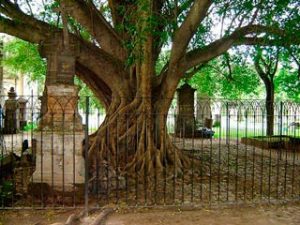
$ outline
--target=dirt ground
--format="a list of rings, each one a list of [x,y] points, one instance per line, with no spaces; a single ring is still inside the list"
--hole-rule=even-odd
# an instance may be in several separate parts
[[[80,210],[13,210],[0,210],[0,225],[48,225],[57,222],[65,222],[72,213],[80,212]]]
[[[235,206],[228,208],[200,209],[191,211],[177,210],[157,210],[150,209],[128,210],[118,210],[109,216],[106,222],[106,225],[166,225],[170,224],[183,225],[251,225],[296,225],[300,224],[300,203],[294,204],[283,205],[244,207],[239,207]],[[79,212],[79,210],[22,210],[18,211],[0,211],[0,225],[48,225],[57,222],[65,222],[70,215],[75,212]],[[91,216],[95,217],[96,213]]]
[[[111,215],[108,219],[106,225],[167,225],[171,224],[182,225],[254,225],[300,225],[300,204],[292,204],[294,205],[278,206],[265,206],[241,208],[237,207],[218,209],[204,209],[192,211],[154,211],[130,213],[122,214],[124,213],[116,213]]]

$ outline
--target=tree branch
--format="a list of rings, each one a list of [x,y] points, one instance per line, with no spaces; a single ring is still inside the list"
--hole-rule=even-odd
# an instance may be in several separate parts
[[[127,87],[125,82],[120,74],[124,74],[124,68],[121,67],[123,64],[109,54],[95,46],[90,43],[84,41],[74,35],[70,34],[70,38],[80,46],[80,52],[78,57],[76,61],[78,64],[83,65],[95,74],[97,74],[98,78],[105,82],[110,89],[115,91],[123,96]],[[10,35],[15,36],[32,43],[41,43],[46,40],[50,38],[55,33],[49,31],[46,33],[42,32],[37,28],[30,25],[14,21],[1,17],[0,18],[0,32],[6,33]],[[56,33],[59,32],[62,36],[62,31],[57,29]],[[118,88],[120,87],[125,87],[122,89]]]
[[[175,33],[173,41],[169,63],[169,67],[167,73],[163,73],[163,77],[161,79],[160,89],[158,94],[158,98],[164,98],[171,99],[173,96],[173,90],[175,90],[178,83],[180,79],[188,69],[181,67],[180,62],[181,58],[185,56],[187,47],[191,39],[194,35],[199,25],[206,16],[208,10],[212,3],[212,0],[195,0],[185,20],[184,21]]]
[[[48,37],[49,33],[42,32],[31,25],[13,21],[2,17],[0,17],[0,33],[5,33],[14,36],[18,37],[29,42],[35,43],[39,43],[44,40]]]
[[[121,39],[111,26],[106,20],[95,6],[94,4],[89,1],[79,0],[64,0],[64,3],[67,9],[68,14],[77,20],[80,24],[86,28],[97,41],[100,45],[102,49],[120,60],[124,61],[126,57],[126,52],[122,45],[122,41]]]
[[[269,44],[277,45],[282,44],[286,45],[289,43],[293,43],[300,44],[300,38],[298,37],[291,39],[286,38],[287,36],[284,30],[274,27],[270,27],[259,25],[249,25],[237,29],[228,36],[222,38],[215,41],[203,48],[193,50],[187,53],[185,57],[182,60],[180,65],[183,66],[184,70],[185,71],[197,65],[210,60],[220,55],[226,51],[233,46],[242,45],[246,44],[247,45],[253,45],[258,44],[264,41],[266,45]],[[266,33],[269,35],[273,35],[281,38],[278,40],[265,39],[265,38],[246,37],[246,35],[255,34],[260,34],[262,33]]]
[[[93,93],[100,101],[107,110],[111,102],[112,93],[109,87],[94,73],[86,67],[80,63],[76,63],[76,75],[91,89]]]
[[[195,0],[195,1],[190,10],[185,20],[179,28],[175,33],[175,34],[172,47],[170,59],[170,65],[172,65],[176,63],[180,60],[180,58],[184,56],[185,53],[188,45],[190,41],[197,29],[199,25],[205,17],[207,12],[209,8],[212,3],[210,0]]]
[[[128,83],[125,78],[129,76],[126,73],[126,69],[124,72],[123,64],[120,60],[116,59],[109,54],[103,50],[98,48],[91,43],[82,40],[77,37],[73,36],[78,43],[80,47],[80,53],[76,60],[79,64],[83,65],[95,74],[114,92],[119,94],[122,98],[126,94],[126,90],[130,90],[128,87]]]
[[[22,23],[26,25],[24,26],[29,26],[27,25],[34,27],[34,30],[39,30],[39,32],[45,33],[49,33],[49,31],[53,30],[57,29],[56,28],[42,21],[36,19],[32,16],[30,16],[21,11],[21,9],[16,5],[7,0],[3,0],[0,6],[0,12],[15,21],[19,21],[19,23]]]

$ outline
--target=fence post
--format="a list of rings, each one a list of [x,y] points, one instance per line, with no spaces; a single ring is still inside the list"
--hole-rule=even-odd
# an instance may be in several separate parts
[[[229,144],[229,140],[230,136],[229,136],[230,129],[229,125],[230,127],[230,121],[229,108],[229,104],[230,103],[226,102],[226,144]]]
[[[85,115],[86,113],[85,122],[85,143],[84,147],[85,153],[85,213],[87,217],[88,215],[88,184],[89,180],[88,173],[89,175],[88,170],[89,167],[88,162],[89,138],[88,134],[89,128],[89,98],[87,95],[86,100],[86,110]]]
[[[283,103],[281,100],[280,105],[280,138],[282,138],[282,134],[283,124]]]

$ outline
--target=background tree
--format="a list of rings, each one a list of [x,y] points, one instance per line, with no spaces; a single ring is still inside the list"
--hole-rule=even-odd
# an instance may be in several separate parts
[[[274,78],[277,71],[279,59],[279,49],[273,49],[271,48],[264,51],[260,48],[256,48],[256,54],[254,60],[255,70],[256,68],[257,73],[262,80],[264,84],[266,93],[265,103],[266,107],[267,124],[267,128],[266,133],[269,136],[273,135],[274,131],[274,107],[275,93]]]
[[[285,100],[287,99],[294,102],[300,102],[300,81],[298,75],[297,69],[290,68],[290,69],[285,67],[280,69],[277,76],[276,76],[274,81],[275,85],[275,91],[282,98],[279,100]]]
[[[38,52],[38,48],[36,44],[32,44],[22,40],[18,39],[12,39],[6,42],[3,50],[5,56],[3,59],[3,65],[11,74],[15,74],[16,77],[19,73],[27,76],[29,81],[37,81],[39,85],[39,92],[42,91],[46,73],[46,61],[41,58]]]
[[[250,63],[245,60],[237,54],[233,54],[230,59],[230,66],[228,66],[226,61],[223,56],[211,61],[198,72],[195,75],[191,80],[190,83],[197,89],[200,94],[203,94],[209,97],[217,98],[232,99],[258,98],[260,82],[256,75],[254,68],[252,68]]]
[[[284,49],[283,50],[281,54],[280,61],[281,67],[275,79],[275,88],[276,92],[280,94],[281,98],[280,100],[284,100],[286,98],[295,102],[299,102],[300,100],[300,49],[295,46],[289,46],[288,48]]]
[[[60,22],[60,12],[51,9],[54,4],[62,4],[68,16],[78,24],[75,30],[69,20],[69,30],[71,39],[80,46],[80,53],[76,60],[76,74],[83,82],[87,84],[106,109],[107,115],[105,120],[96,133],[91,136],[89,155],[92,165],[96,158],[107,160],[111,163],[115,161],[116,146],[127,146],[131,149],[135,149],[130,157],[130,162],[126,168],[139,171],[153,172],[154,166],[158,171],[166,165],[175,166],[179,173],[184,166],[189,166],[189,160],[171,142],[166,132],[166,116],[177,86],[186,73],[199,67],[236,46],[245,45],[280,45],[299,44],[299,0],[248,1],[218,0],[180,0],[176,1],[160,0],[156,1],[148,0],[121,0],[98,1],[70,0],[50,1],[50,5],[35,5],[35,11],[31,2],[23,0],[16,1],[2,0],[0,4],[0,31],[15,36],[33,43],[41,44],[46,40],[53,37],[54,33],[62,35],[61,22],[53,23],[56,17]],[[157,74],[155,70],[155,66],[163,47],[169,49],[170,53],[167,62]],[[82,36],[82,30],[89,32],[89,39]],[[108,129],[111,134],[107,140],[105,133]],[[124,149],[119,149],[120,154],[124,153]],[[108,151],[111,158],[106,158]],[[216,33],[216,27],[221,31]]]

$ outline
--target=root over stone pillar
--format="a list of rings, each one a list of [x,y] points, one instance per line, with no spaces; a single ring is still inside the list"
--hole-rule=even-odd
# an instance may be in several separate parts
[[[77,110],[78,91],[76,86],[66,85],[52,85],[47,87],[47,92],[45,102],[47,110],[40,120],[38,132],[35,133],[36,145],[36,169],[33,175],[32,180],[33,183],[46,183],[58,191],[72,191],[74,186],[84,183],[84,160],[82,156],[82,144],[84,137],[84,133],[81,121],[81,118]]]
[[[82,156],[82,149],[84,137],[84,132],[81,118],[78,112],[78,87],[74,86],[74,82],[76,51],[76,47],[72,46],[67,49],[64,48],[62,38],[57,34],[41,47],[41,55],[48,59],[48,65],[46,85],[42,99],[41,119],[39,123],[38,130],[35,134],[36,144],[36,169],[32,177],[32,185],[38,184],[48,184],[52,190],[60,192],[73,192],[78,187],[84,185],[84,159]]]

